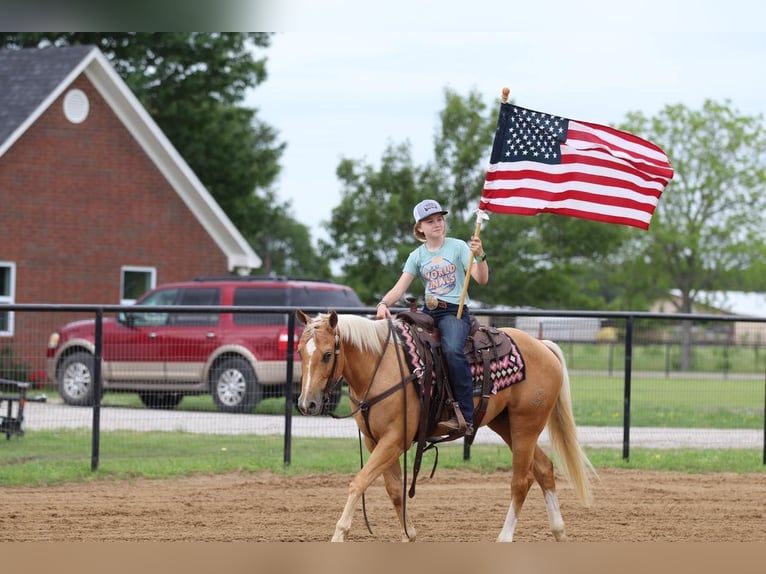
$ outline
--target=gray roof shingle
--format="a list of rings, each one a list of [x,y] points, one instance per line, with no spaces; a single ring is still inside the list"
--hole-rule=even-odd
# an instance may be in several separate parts
[[[16,129],[23,123],[95,46],[78,45],[78,46],[47,48],[6,49],[0,50],[0,145],[7,140]]]

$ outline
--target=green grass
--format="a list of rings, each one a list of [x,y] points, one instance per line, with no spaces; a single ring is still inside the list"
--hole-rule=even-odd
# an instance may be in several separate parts
[[[687,428],[760,429],[764,428],[764,380],[754,378],[728,379],[704,377],[665,377],[661,375],[642,375],[631,377],[631,426],[645,427],[650,426]],[[577,424],[585,426],[621,426],[623,422],[624,398],[624,377],[586,374],[574,372],[571,374],[572,400]]]
[[[267,471],[278,474],[355,473],[360,467],[359,444],[355,439],[293,439],[290,465],[283,464],[284,441],[281,436],[241,436],[156,432],[114,432],[102,433],[98,471],[90,470],[91,437],[88,431],[29,431],[22,437],[15,437],[0,446],[0,486],[41,486],[69,482],[142,478],[170,479],[199,473],[256,472]],[[693,449],[658,450],[632,449],[629,461],[623,461],[619,449],[585,449],[596,468],[619,468],[648,469],[696,473],[719,472],[751,472],[766,473],[766,467],[762,463],[762,452],[756,449],[703,450]],[[480,472],[510,471],[512,458],[508,449],[500,445],[476,445],[472,447],[470,460],[463,460],[462,440],[439,447],[438,468],[468,469]],[[424,455],[423,472],[429,472],[434,460],[432,452]],[[407,454],[410,467],[414,456],[414,449]]]
[[[766,351],[760,346],[695,345],[692,349],[690,373],[753,374],[762,378],[766,368]],[[570,369],[581,369],[607,371],[624,369],[625,351],[624,343],[574,343],[562,342],[560,345],[566,357]],[[680,370],[681,356],[681,347],[678,343],[634,344],[632,351],[632,370],[637,371],[650,371],[660,373],[676,373]]]

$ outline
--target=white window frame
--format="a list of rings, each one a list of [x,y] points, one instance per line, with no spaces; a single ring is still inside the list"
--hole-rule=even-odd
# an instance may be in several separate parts
[[[133,266],[122,266],[120,274],[120,304],[125,305],[134,304],[137,299],[132,299],[124,298],[125,292],[124,293],[125,285],[125,272],[132,272],[145,273],[149,275],[149,288],[146,290],[153,289],[156,285],[156,277],[157,273],[155,267]]]
[[[0,261],[0,267],[8,268],[10,271],[10,292],[7,294],[0,292],[0,303],[7,304],[14,304],[15,300],[16,274],[16,265],[14,262],[4,261]],[[12,337],[14,334],[14,312],[10,311],[6,311],[8,319],[7,329],[3,330],[0,330],[0,337]]]

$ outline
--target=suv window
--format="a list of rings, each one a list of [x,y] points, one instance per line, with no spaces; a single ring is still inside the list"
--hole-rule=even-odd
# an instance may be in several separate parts
[[[178,289],[162,289],[152,293],[138,303],[138,307],[153,306],[161,306],[174,304],[180,290]],[[162,326],[167,324],[168,313],[135,312],[130,314],[135,326]]]
[[[287,306],[286,290],[283,288],[278,289],[270,288],[255,288],[239,287],[234,291],[233,306]],[[235,313],[233,318],[235,325],[281,325],[286,324],[286,314],[282,313]]]
[[[290,290],[290,300],[289,305],[299,307],[319,307],[327,309],[349,307],[359,307],[363,306],[356,293],[348,289],[310,289],[303,287]]]
[[[193,288],[183,290],[177,304],[189,306],[220,306],[220,288]],[[169,319],[169,325],[188,326],[216,326],[219,322],[219,313],[171,313]]]

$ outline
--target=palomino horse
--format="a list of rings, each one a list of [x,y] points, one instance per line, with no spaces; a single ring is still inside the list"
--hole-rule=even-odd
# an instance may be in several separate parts
[[[407,365],[402,365],[389,320],[375,320],[353,315],[339,315],[334,311],[311,318],[299,309],[296,316],[306,326],[299,341],[302,370],[301,391],[297,405],[304,415],[319,415],[322,411],[325,389],[343,377],[347,383],[353,405],[371,404],[368,410],[356,408],[355,417],[371,456],[349,484],[349,495],[333,536],[332,541],[344,541],[350,529],[355,508],[366,490],[378,476],[383,475],[385,486],[401,524],[403,541],[414,541],[416,532],[403,503],[400,457],[413,443],[420,415],[417,385],[404,382],[410,373]],[[597,475],[578,442],[572,409],[568,374],[562,352],[555,343],[536,339],[517,329],[503,329],[512,337],[526,362],[526,378],[491,395],[482,422],[499,435],[512,450],[511,502],[497,541],[512,541],[521,508],[534,481],[538,482],[543,492],[551,530],[556,540],[567,540],[555,487],[553,462],[536,443],[547,423],[552,447],[562,472],[572,484],[580,501],[587,507],[591,501],[589,474]]]

